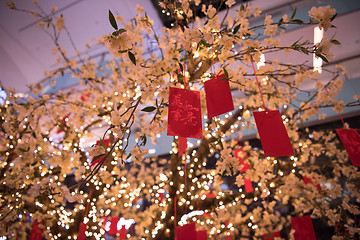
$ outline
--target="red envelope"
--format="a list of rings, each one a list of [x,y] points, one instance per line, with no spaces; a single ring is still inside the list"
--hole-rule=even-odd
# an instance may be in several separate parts
[[[100,162],[104,157],[104,156],[97,159],[96,160],[91,162],[91,166],[93,166]],[[108,148],[110,144],[110,139],[106,139],[102,141],[104,142],[105,145],[107,149]],[[97,141],[95,145],[95,146],[99,146],[100,145],[100,141]],[[106,162],[105,160],[102,165],[105,165],[105,161]],[[94,156],[93,159],[95,158]]]
[[[212,117],[220,115],[230,111],[234,110],[234,106],[233,102],[230,88],[229,83],[225,74],[221,74],[209,80],[204,83],[206,98],[208,118],[212,118]]]
[[[117,224],[120,219],[119,217],[111,217],[110,222],[110,228],[108,232],[108,234],[112,235],[116,235],[118,231],[117,226]]]
[[[360,165],[360,154],[359,156],[360,150],[360,138],[359,134],[356,129],[336,129],[336,131],[340,139],[352,162],[354,166],[359,167]]]
[[[196,234],[197,240],[208,240],[207,231],[205,230],[201,231],[197,231]]]
[[[252,192],[253,192],[252,181],[251,183],[250,179],[246,178],[244,178],[245,190],[247,193]]]
[[[274,238],[279,238],[281,237],[280,232],[274,232],[272,233],[268,233],[263,235],[263,240],[274,240]]]
[[[87,228],[87,224],[86,224],[82,222],[81,222],[79,227],[79,231],[77,240],[84,240],[86,239],[86,235],[85,233]]]
[[[197,236],[195,222],[191,222],[191,223],[176,227],[176,239],[179,240],[197,240]]]
[[[316,240],[316,238],[312,222],[311,218],[308,214],[307,216],[295,217],[291,218],[291,223],[292,227],[295,231],[294,236],[295,240]]]
[[[200,100],[200,92],[185,89],[175,88],[171,87],[169,95],[168,121],[167,135],[183,137],[187,137],[203,139],[202,130],[201,107]]]
[[[280,112],[277,110],[267,110],[265,111],[253,111],[254,116],[258,131],[260,136],[260,140],[266,157],[271,157],[290,156],[295,155],[289,138],[282,120]]]
[[[38,224],[39,225],[40,224],[37,220],[36,218],[34,222],[35,223],[33,223],[31,232],[29,238],[29,240],[42,240],[43,230],[43,228],[39,228]],[[43,224],[44,224],[44,220],[40,223]]]
[[[178,156],[180,156],[186,151],[187,145],[187,138],[185,137],[179,137],[178,142]]]

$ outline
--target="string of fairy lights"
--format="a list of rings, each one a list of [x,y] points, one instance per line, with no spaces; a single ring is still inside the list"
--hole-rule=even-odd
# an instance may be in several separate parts
[[[151,188],[144,183],[139,187],[129,192],[130,183],[126,183],[126,177],[121,177],[122,184],[114,178],[115,185],[120,184],[121,189],[116,196],[105,200],[105,204],[118,207],[118,200],[125,199],[123,206],[126,208],[132,208],[132,202],[138,198],[143,190],[149,188],[149,193],[153,196],[152,201],[156,204],[165,209],[167,204],[172,204],[172,200],[168,194],[164,195],[165,200],[160,202],[158,197],[166,192],[165,187],[169,177],[163,174],[158,177],[162,181],[160,184],[152,186]],[[192,185],[187,193],[190,198],[180,197],[177,203],[179,207],[186,204],[191,211],[196,209],[195,202],[200,199],[204,200],[207,195],[191,194],[191,192],[208,192],[214,180],[214,171],[199,178],[195,176],[193,168],[196,166],[199,169],[206,166],[206,162],[201,162],[196,157],[197,151],[195,148],[191,153],[185,155],[183,160],[189,161],[193,157],[193,161],[190,165],[188,177]],[[95,224],[90,231],[86,231],[86,236],[93,236],[97,239],[101,239],[105,232],[99,225],[98,214],[106,216],[112,212],[101,208],[98,212],[96,205],[97,199],[93,198],[85,201],[90,203],[90,210],[88,215],[84,220],[85,223],[91,221]],[[191,221],[195,221],[200,225],[210,229],[210,236],[224,232],[229,236],[234,229],[233,223],[226,224],[221,224],[219,229],[213,226],[214,222],[200,215],[189,218]],[[73,224],[72,212],[76,212],[84,210],[84,205],[80,204],[78,208],[67,210],[61,207],[57,210],[52,210],[47,213],[50,215],[58,215],[59,217],[57,224],[67,230],[72,222]],[[100,178],[95,175],[91,178],[90,183],[94,185],[96,190],[102,190],[103,192],[98,199],[104,199],[108,197],[111,186],[110,184],[103,184]],[[205,122],[205,131],[208,132],[207,137],[220,137],[221,141],[225,141],[225,134],[219,134],[221,126],[225,124],[225,120],[219,118],[215,118],[216,128],[211,131]],[[112,154],[113,160],[110,164],[117,167],[120,156],[116,154],[122,150],[123,140],[116,143],[115,150]],[[242,194],[226,205],[221,200],[217,209],[224,209],[225,206],[230,208],[235,206],[245,198],[246,194]],[[62,152],[55,148],[60,149],[57,142],[50,137],[44,137],[44,142],[49,144],[56,149],[50,154],[61,156]],[[145,230],[144,234],[151,232],[152,237],[155,238],[160,229],[165,226],[158,220],[153,230]],[[67,151],[71,150],[76,153],[79,147],[84,151],[78,144],[67,143],[63,145],[62,150]],[[82,137],[88,134],[87,130],[82,133],[84,126],[80,126],[80,128],[74,130],[82,143],[86,140]],[[41,173],[41,177],[52,173],[53,165],[46,169],[40,165],[38,168]],[[261,191],[266,192],[268,196],[271,192],[266,188],[261,189],[261,183],[254,189],[254,195],[260,195]],[[229,127],[232,134],[242,127],[247,127],[242,123],[239,127],[239,123],[235,123]],[[58,176],[54,175],[49,181],[49,184],[56,183],[59,187],[62,184]],[[111,111],[114,105],[112,101],[107,101],[107,104],[102,104],[102,108]],[[180,184],[177,192],[178,196],[185,191],[185,184]],[[7,143],[6,146],[10,149],[5,153],[6,157],[10,155],[10,151],[15,148],[13,144]],[[106,125],[111,125],[110,116],[104,116],[102,117]],[[20,202],[21,194],[22,193],[18,192],[11,197],[15,197],[15,202]],[[295,172],[297,158],[292,155],[293,167],[292,172]],[[180,177],[184,177],[184,171],[180,165],[177,169]],[[238,120],[247,119],[248,110],[246,110],[243,115],[238,117]],[[38,146],[33,153],[40,155],[42,152],[42,147]],[[52,239],[62,239],[61,234],[53,235],[49,232]],[[175,143],[169,153],[177,153],[177,149]],[[266,159],[272,161],[275,166],[279,161],[270,157]],[[253,229],[257,229],[257,225],[249,222],[248,226]],[[283,121],[286,125],[290,120],[283,114]],[[215,199],[219,199],[225,195],[219,191]],[[89,163],[85,161],[84,166],[88,171],[91,167]],[[164,209],[161,214],[161,219],[167,218]],[[107,171],[107,166],[102,166],[99,171]],[[55,203],[54,199],[50,194],[49,198],[51,203]],[[88,195],[82,191],[79,192],[87,199]],[[225,119],[229,118],[233,113],[225,114]],[[15,136],[9,135],[9,140],[15,140]],[[35,205],[42,207],[42,203],[36,201]],[[275,185],[272,181],[269,187],[274,189]],[[210,153],[215,153],[217,149],[211,148]],[[76,236],[68,236],[68,239],[76,239]],[[135,100],[142,95],[138,94],[133,99]],[[283,176],[283,172],[279,170],[278,175]],[[178,224],[182,225],[187,222],[179,221]],[[129,93],[122,96],[125,97],[131,97]],[[22,142],[22,139],[17,139],[18,144]],[[23,122],[27,123],[29,119],[25,118]],[[258,197],[255,196],[252,200],[257,201]],[[5,160],[2,165],[5,167],[7,163]],[[173,182],[170,181],[168,185],[173,186]],[[102,127],[104,123],[99,123],[98,126]],[[69,122],[69,118],[65,118],[65,122]],[[14,205],[8,205],[10,209],[14,207]],[[116,91],[113,95],[117,96],[119,95]],[[115,170],[110,173],[115,176]],[[81,178],[87,178],[84,173]],[[239,191],[240,193],[244,190],[240,187]],[[25,183],[20,190],[25,188]],[[165,230],[170,233],[170,228]],[[238,109],[244,109],[241,105]],[[91,122],[96,121],[92,117]],[[137,203],[136,208],[141,207]],[[15,209],[19,207],[19,205],[15,205]],[[170,176],[175,173],[169,172]],[[43,160],[41,164],[46,164]],[[14,163],[10,163],[11,168]],[[2,184],[7,184],[4,180]],[[96,231],[98,227],[101,231]],[[255,123],[250,122],[251,126]],[[128,141],[125,137],[124,142]],[[28,174],[25,178],[29,179]],[[75,195],[76,191],[71,194]],[[96,108],[95,104],[92,108]],[[24,123],[23,127],[27,127]],[[110,147],[106,150],[110,151]],[[73,157],[70,161],[74,161]],[[49,226],[46,230],[50,230]]]
[[[85,200],[71,211],[61,207],[56,210],[49,210],[46,214],[59,216],[57,224],[67,230],[74,221],[72,212],[84,211],[87,202],[90,206],[89,214],[84,218],[84,223],[92,222],[92,228],[85,232],[87,236],[93,236],[97,239],[103,239],[105,232],[100,223],[101,216],[108,216],[112,213],[110,209],[97,209],[96,204],[98,200],[104,200],[106,206],[119,207],[119,201],[123,203],[123,208],[133,208],[133,202],[140,197],[141,192],[148,189],[153,204],[158,204],[161,210],[161,220],[166,218],[166,207],[174,202],[166,192],[167,182],[171,188],[175,184],[168,178],[171,174],[178,174],[180,178],[184,178],[185,174],[183,167],[179,165],[176,173],[170,171],[168,176],[162,173],[159,177],[161,183],[152,186],[142,183],[133,190],[124,175],[119,179],[113,178],[115,186],[119,186],[120,190],[116,194],[111,192],[112,184],[104,184],[99,176],[94,175],[86,185],[90,187],[90,182],[97,190],[103,192],[96,198],[89,198],[89,194],[80,191]],[[212,190],[211,186],[214,181],[214,171],[200,177],[195,174],[196,169],[206,168],[206,161],[200,161],[196,156],[198,150],[194,149],[184,156],[182,160],[190,162],[187,177],[191,185],[188,192],[182,182],[176,192],[179,198],[176,204],[180,207],[185,206],[191,211],[195,211],[197,201],[206,199],[206,193]],[[61,144],[49,136],[51,132],[47,131],[43,141],[48,144],[54,149],[50,156],[61,156],[63,151],[70,151],[74,153],[82,151],[89,155],[81,145],[89,133],[85,126],[74,129],[81,143],[67,143]],[[137,101],[142,95],[140,84],[134,83],[134,91],[127,91],[121,94],[116,91],[111,95],[105,96],[100,108],[106,111],[115,111],[115,102],[122,104],[127,101]],[[187,220],[194,221],[204,228],[209,229],[210,237],[216,234],[224,233],[230,236],[235,229],[233,223],[220,224],[220,228],[216,228],[214,221],[201,215],[192,216],[186,220],[179,221],[176,225],[185,225]],[[226,135],[219,130],[232,115],[231,111],[222,118],[217,117],[213,118],[217,128],[211,129],[206,122],[204,126],[207,138],[217,137],[224,142]],[[254,121],[250,119],[251,112],[246,110],[237,119],[240,123],[235,122],[230,127],[230,133],[235,133],[241,129],[254,127]],[[124,137],[117,142],[111,156],[113,160],[110,163],[112,167],[117,167],[122,156],[123,146],[129,139]],[[262,194],[270,195],[270,190],[276,187],[274,182],[269,183],[269,187],[259,182],[253,192],[253,201],[257,202]],[[228,203],[220,201],[214,211],[226,208],[231,208],[241,203],[246,197],[243,188],[239,188],[240,196]],[[26,184],[22,184],[17,193],[11,195],[14,201],[9,201],[8,208],[19,208],[21,204],[22,191],[26,190]],[[5,145],[10,149],[4,153],[7,157],[15,147],[13,142],[20,144],[23,140],[12,135],[8,135],[9,142]],[[165,225],[159,221],[154,224],[154,229],[144,231],[145,236],[149,234],[154,238]],[[101,127],[111,125],[111,114],[105,114],[96,126]],[[45,167],[41,166],[34,166],[41,172],[41,176],[52,175],[53,166]],[[60,178],[54,174],[49,180],[49,186],[55,184],[60,187],[66,174]],[[37,146],[33,152],[36,156],[46,153],[41,146]],[[295,173],[298,159],[293,156],[289,158],[293,161],[291,172]],[[50,239],[62,239],[61,233],[52,234],[48,226]],[[247,227],[254,229],[258,228],[257,224],[252,223],[253,217],[251,217]],[[176,154],[178,150],[174,142],[169,154]],[[216,196],[217,201],[224,197],[226,193],[219,191]],[[30,120],[26,117],[23,121],[22,128],[26,129]],[[91,169],[90,162],[83,162],[84,166],[88,173]],[[266,158],[276,166],[279,162],[276,158]],[[289,118],[282,114],[283,124],[289,124]],[[53,196],[49,194],[51,205],[56,203]],[[112,134],[117,138],[117,133],[108,129],[107,134]],[[215,154],[218,150],[210,146],[210,153]],[[41,208],[43,204],[36,200],[35,205]],[[106,166],[102,166],[99,171],[108,171]],[[170,75],[170,82],[175,82],[174,75]],[[92,107],[95,111],[100,106],[93,104]],[[210,77],[210,73],[206,73],[203,80]],[[2,166],[6,167],[8,161],[2,161]],[[77,239],[76,235],[67,237],[69,239]],[[164,201],[159,200],[161,194],[164,194]],[[267,85],[267,79],[263,80],[261,84]],[[278,170],[280,176],[284,175],[284,171]],[[11,103],[6,100],[5,109]],[[65,123],[69,123],[69,117],[65,117]],[[117,173],[111,169],[111,173],[114,177]],[[160,92],[156,91],[153,96],[157,97]],[[90,118],[91,123],[98,120],[94,118]],[[211,216],[215,213],[204,211]],[[6,180],[2,180],[2,184],[6,185]],[[135,204],[137,210],[141,204]],[[82,179],[88,177],[83,173]],[[78,189],[70,194],[75,195]],[[130,134],[129,128],[125,133]],[[12,161],[10,167],[15,166]],[[46,165],[43,159],[41,164]],[[195,90],[195,86],[189,88]],[[196,144],[200,145],[200,139]],[[71,161],[76,160],[72,156]],[[27,174],[26,179],[31,178]],[[20,218],[25,217],[21,213]],[[166,233],[171,231],[167,228]],[[189,73],[185,72],[187,78]],[[112,148],[107,148],[108,152]],[[174,216],[170,217],[174,221]],[[242,110],[243,106],[238,107]],[[3,116],[2,120],[6,121]],[[216,146],[218,142],[214,142]]]

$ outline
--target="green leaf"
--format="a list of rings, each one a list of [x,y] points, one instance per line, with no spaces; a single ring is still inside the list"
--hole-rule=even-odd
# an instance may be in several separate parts
[[[113,28],[117,30],[118,28],[115,18],[111,11],[109,9],[109,18],[110,24],[111,24]]]
[[[123,53],[128,52],[128,50],[119,50],[118,53]]]
[[[242,3],[240,10],[240,11],[244,11],[245,9],[245,7]]]
[[[296,8],[295,8],[293,13],[292,14],[290,18],[290,21],[295,17],[296,13]]]
[[[133,154],[129,153],[126,158],[127,159],[129,159],[132,155]]]
[[[206,41],[202,39],[200,42],[203,46],[207,47],[211,47],[211,44],[207,43]]]
[[[254,161],[253,163],[250,159],[248,160],[251,166],[251,168],[254,168]]]
[[[102,146],[105,150],[105,152],[107,148],[103,140],[104,139],[100,139],[100,146]]]
[[[225,74],[228,79],[229,77],[227,70],[224,68],[223,69],[224,73]]]
[[[136,67],[136,59],[133,53],[129,51],[128,50],[128,54],[129,58]]]
[[[125,32],[127,31],[123,28],[122,28],[118,30],[113,32],[112,35],[116,36]]]
[[[239,25],[235,26],[235,28],[233,30],[233,34],[236,34],[238,31],[241,25],[240,23]]]
[[[302,20],[298,19],[293,19],[292,22],[298,24],[303,24],[304,22]]]
[[[100,158],[105,156],[107,154],[101,154],[97,156],[91,161],[93,162]]]
[[[316,54],[316,56],[320,57],[324,62],[328,63],[328,61],[326,57],[320,54]]]
[[[183,72],[183,65],[179,62],[180,71]]]
[[[340,45],[341,44],[338,40],[334,39],[332,39],[331,42],[332,43],[336,45]]]
[[[338,14],[337,13],[331,17],[330,22],[331,22],[335,19]]]
[[[282,23],[283,25],[283,18],[281,18],[278,23],[278,25],[279,27]]]
[[[157,107],[152,106],[149,106],[144,108],[140,111],[148,112],[152,112],[157,109],[155,108]]]

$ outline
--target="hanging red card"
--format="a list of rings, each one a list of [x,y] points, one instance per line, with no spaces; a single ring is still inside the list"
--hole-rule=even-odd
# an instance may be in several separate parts
[[[336,131],[340,139],[352,162],[354,166],[359,167],[360,165],[360,154],[359,156],[360,150],[360,138],[359,134],[356,129],[336,129]]]
[[[295,155],[289,138],[282,120],[280,112],[277,110],[267,110],[265,111],[255,111],[253,112],[257,128],[260,136],[260,140],[264,151],[265,156],[270,157],[290,156]]]
[[[321,191],[321,187],[320,184],[314,185],[311,179],[306,176],[302,176],[303,179],[305,184],[311,184],[315,186],[317,188],[319,192]]]
[[[244,159],[248,157],[247,152],[242,149],[242,147],[240,147],[240,148],[234,151],[234,155],[237,159],[238,157],[239,163],[241,163],[245,160]]]
[[[111,217],[110,222],[110,228],[108,232],[108,234],[112,235],[116,235],[118,231],[117,227],[118,221],[121,219],[118,217]]]
[[[167,135],[183,137],[197,138],[201,139],[203,138],[202,131],[201,107],[200,98],[200,92],[185,89],[175,88],[170,87],[169,95],[168,122]]]
[[[272,233],[268,233],[263,235],[263,240],[274,240],[274,238],[279,238],[281,237],[280,232],[274,232]]]
[[[316,240],[316,238],[314,230],[312,221],[310,216],[308,214],[307,216],[295,217],[291,218],[291,223],[292,227],[295,231],[294,236],[295,240]]]
[[[185,137],[179,137],[178,140],[178,146],[179,150],[178,151],[178,155],[180,156],[186,151],[187,145],[187,138]]]
[[[207,232],[208,231],[205,230],[201,231],[197,231],[196,234],[197,240],[206,240],[208,239]]]
[[[99,158],[95,160],[94,160],[91,162],[91,166],[93,166],[100,162],[104,157],[104,156]],[[110,139],[106,139],[102,141],[104,142],[105,145],[107,149],[108,148],[110,144]],[[95,146],[99,146],[100,145],[100,141],[97,141],[95,145]],[[104,161],[102,165],[105,165],[105,161]],[[94,158],[95,158],[94,156],[93,160]]]
[[[44,220],[40,223],[39,223],[36,218],[34,222],[35,223],[33,223],[31,232],[29,238],[29,240],[42,240],[43,230],[44,229],[39,227],[40,224],[44,224]]]
[[[208,118],[212,118],[212,117],[220,115],[230,111],[234,110],[234,106],[230,89],[229,82],[225,74],[221,74],[209,80],[204,83],[206,97],[207,109]]]
[[[176,239],[179,240],[197,240],[197,236],[195,222],[191,222],[191,223],[176,227]]]
[[[86,224],[82,222],[83,223],[80,223],[78,236],[77,240],[84,240],[86,239],[86,235],[85,233],[87,228],[87,224]]]
[[[252,192],[253,192],[253,189],[251,180],[247,178],[244,178],[245,190],[247,193]]]
[[[123,240],[126,239],[127,230],[126,229],[124,224],[120,230],[119,239],[119,240]]]

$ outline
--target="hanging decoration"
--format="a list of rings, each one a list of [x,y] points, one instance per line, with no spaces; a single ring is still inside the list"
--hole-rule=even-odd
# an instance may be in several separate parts
[[[271,157],[290,156],[295,155],[289,138],[284,125],[279,110],[266,110],[264,111],[255,111],[253,112],[257,128],[260,136],[260,140],[266,157]]]
[[[360,165],[360,154],[359,156],[360,148],[360,138],[359,134],[356,129],[336,129],[336,131],[344,147],[348,154],[351,161],[354,166],[359,167]]]
[[[246,151],[243,150],[241,146],[240,148],[234,151],[234,154],[237,159],[238,157],[239,164],[242,165],[243,165],[243,167],[240,171],[240,173],[245,173],[249,168],[250,170],[251,166],[249,163],[245,163],[244,159],[248,156],[246,152]],[[248,193],[251,192],[253,192],[253,189],[251,180],[248,178],[244,178],[245,191]]]
[[[219,74],[204,83],[206,98],[206,102],[208,118],[212,118],[212,117],[220,115],[230,111],[234,110],[234,106],[228,79],[225,74]]]
[[[178,155],[180,156],[186,151],[187,147],[187,138],[185,137],[179,137],[178,140]]]
[[[171,87],[169,94],[168,121],[167,135],[203,139],[202,130],[201,110],[200,97],[200,92],[191,90],[176,88]]]
[[[321,187],[320,184],[318,184],[314,185],[314,184],[310,178],[306,176],[303,175],[302,177],[305,184],[311,184],[315,186],[319,192],[321,191]]]
[[[196,236],[197,240],[206,240],[208,239],[207,232],[208,231],[204,230],[202,231],[198,231],[196,232]]]
[[[191,222],[191,223],[183,225],[184,226],[177,226],[176,229],[176,239],[179,240],[197,240],[197,234],[196,229],[195,222]]]
[[[125,225],[123,225],[120,230],[119,239],[119,240],[123,240],[127,238],[126,237],[127,231]]]
[[[309,215],[305,215],[307,216],[293,217],[291,219],[291,223],[292,227],[295,231],[294,236],[295,240],[316,240],[316,238],[314,230],[312,221],[310,216]]]
[[[81,222],[79,227],[79,231],[78,235],[77,240],[85,240],[86,238],[86,234],[87,224],[83,222]]]
[[[253,111],[254,116],[257,128],[260,136],[260,140],[266,157],[271,157],[290,156],[294,155],[294,152],[292,146],[281,117],[279,110],[268,110],[265,104],[263,96],[257,76],[253,60],[251,54],[249,54],[252,65],[260,94],[261,96],[263,107],[266,111]]]
[[[44,229],[38,226],[41,224],[42,225],[44,224],[44,220],[43,219],[41,223],[36,219],[35,218],[33,225],[32,224],[32,228],[29,238],[29,240],[42,240],[42,237]]]

